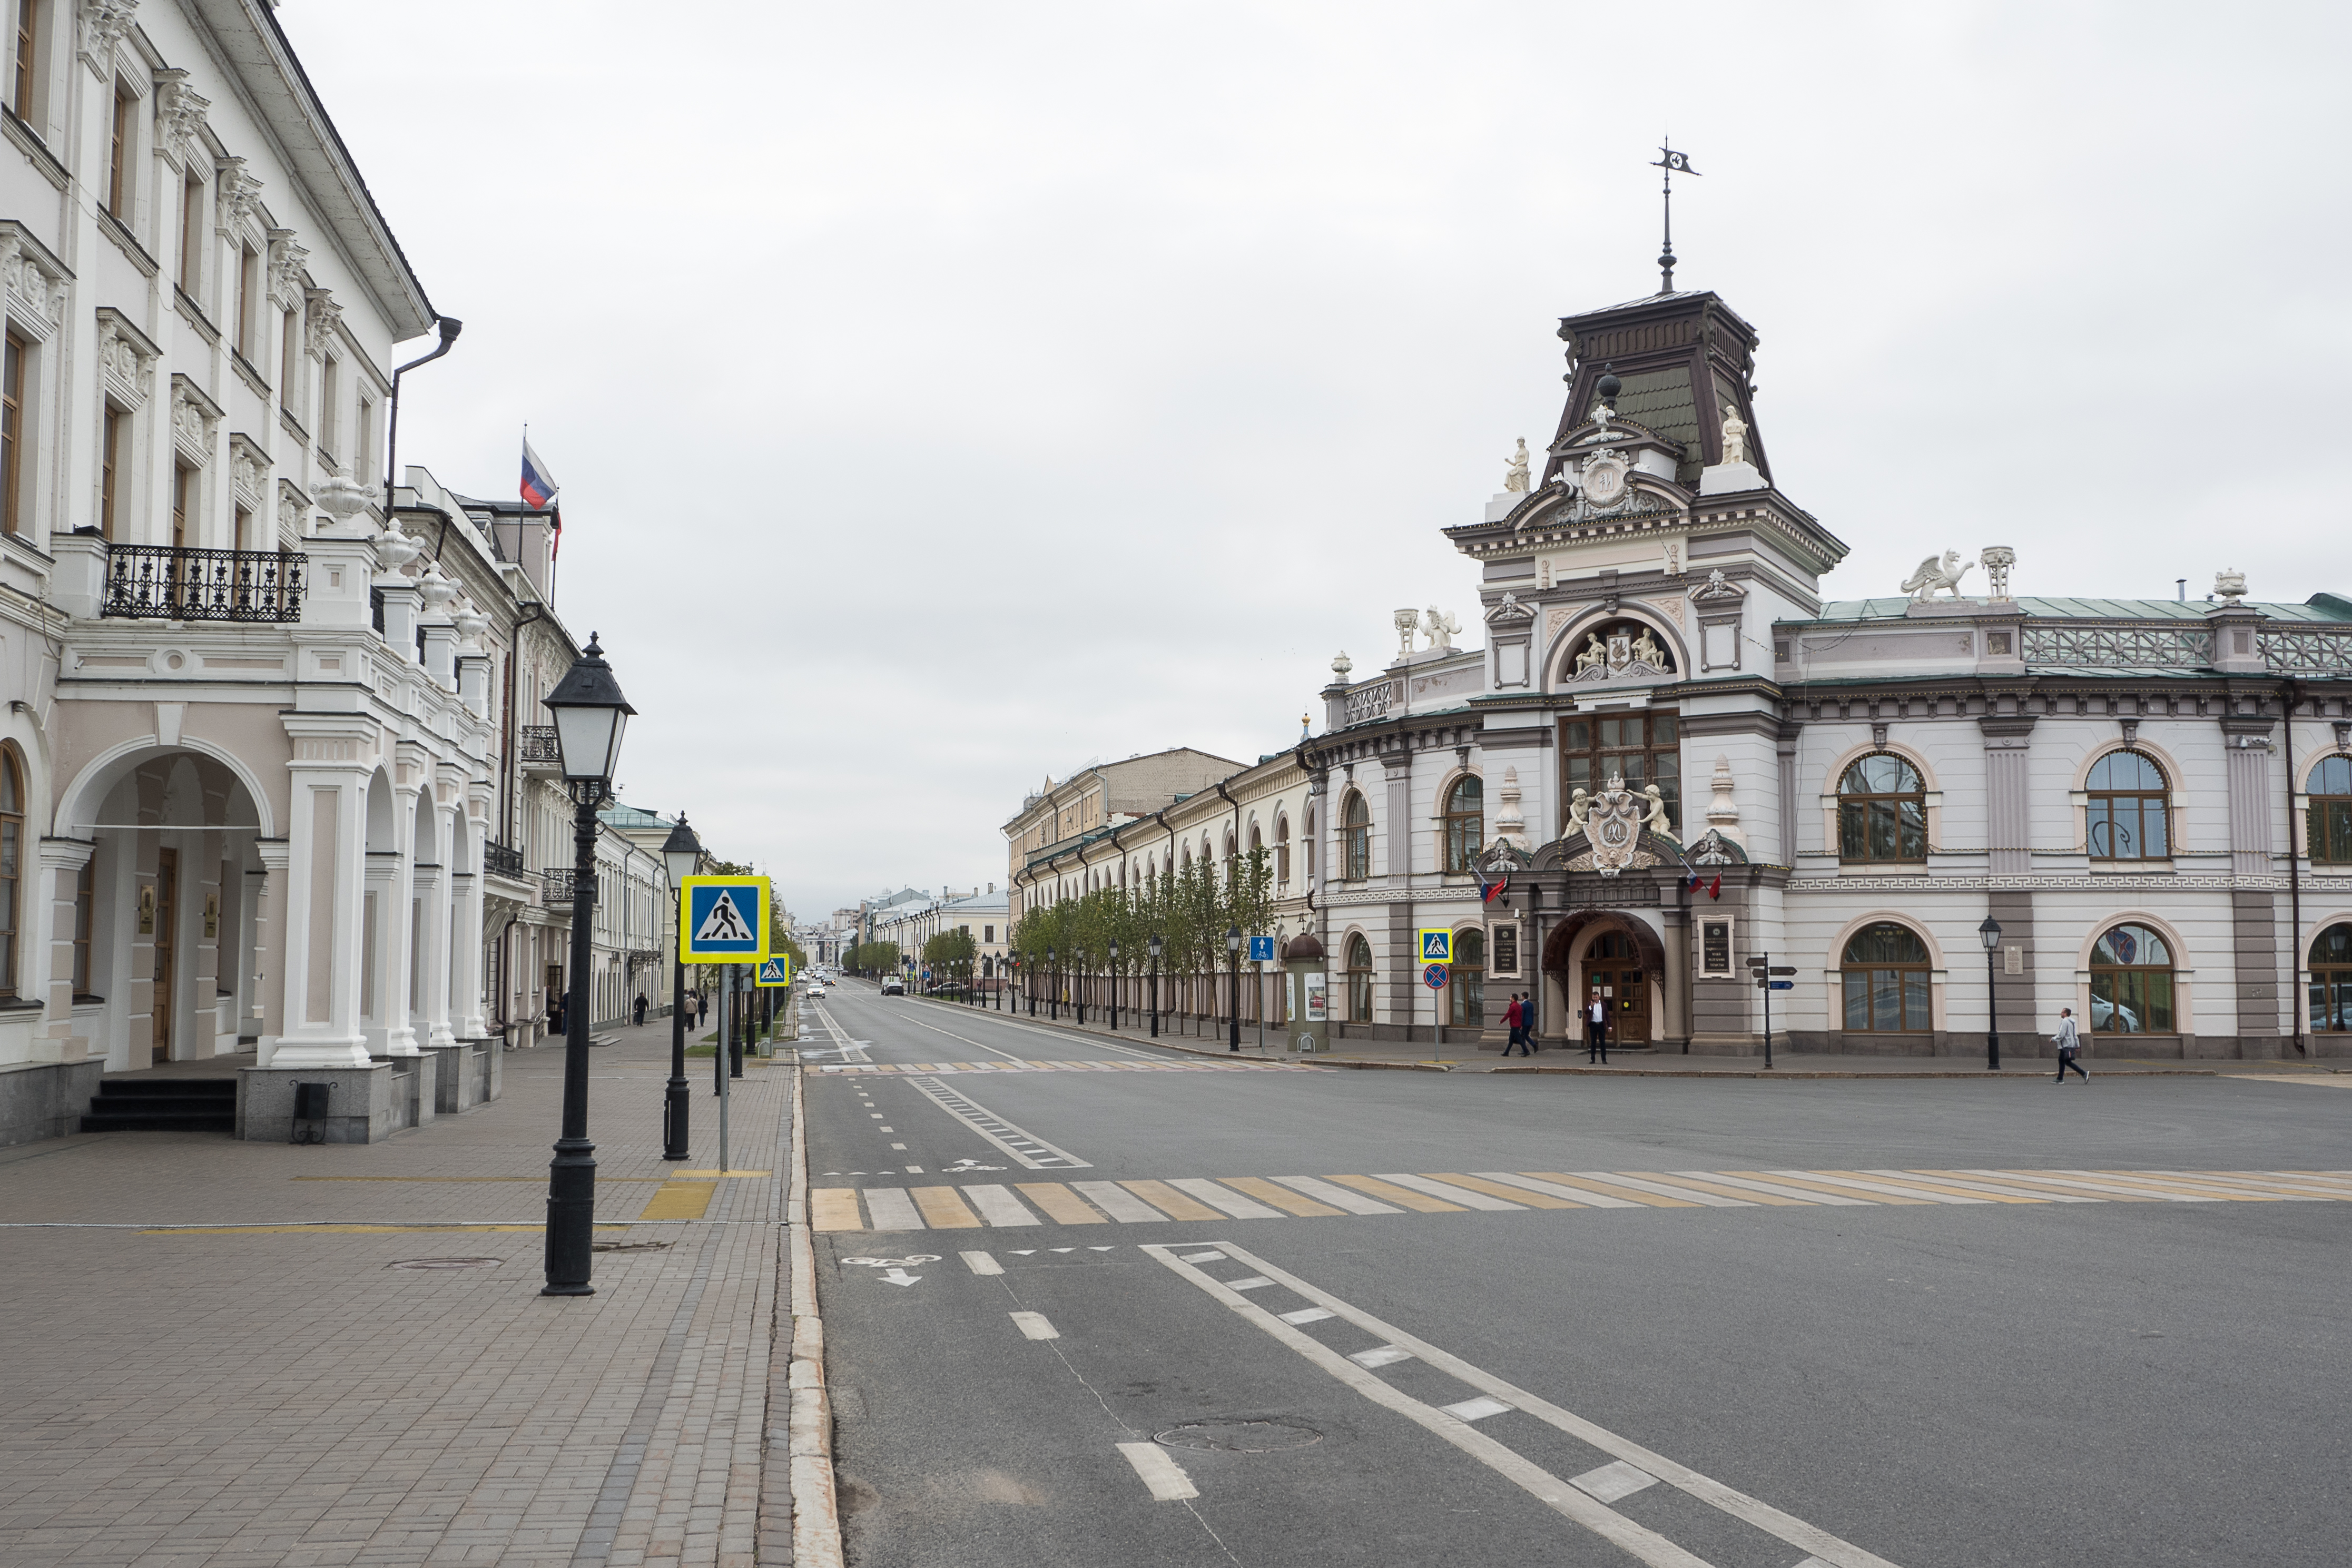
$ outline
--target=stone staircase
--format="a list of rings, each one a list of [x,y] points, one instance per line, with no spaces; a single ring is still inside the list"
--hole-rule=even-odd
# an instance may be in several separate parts
[[[235,1079],[167,1078],[127,1078],[104,1081],[81,1120],[81,1132],[179,1131],[235,1134],[238,1081]]]

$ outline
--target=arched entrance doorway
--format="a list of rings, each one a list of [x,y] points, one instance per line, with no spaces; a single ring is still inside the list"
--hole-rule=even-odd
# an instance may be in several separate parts
[[[1618,911],[1587,909],[1571,914],[1547,936],[1542,965],[1565,1002],[1565,1016],[1573,1021],[1597,988],[1612,1011],[1612,1045],[1646,1048],[1655,1037],[1665,968],[1664,946],[1656,933],[1644,920]]]

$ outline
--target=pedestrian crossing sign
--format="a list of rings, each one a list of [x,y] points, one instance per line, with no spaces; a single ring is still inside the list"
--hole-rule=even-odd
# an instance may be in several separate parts
[[[757,963],[769,957],[770,892],[767,878],[740,875],[688,876],[680,885],[677,956],[685,963]]]
[[[791,963],[789,956],[780,955],[760,962],[756,973],[756,986],[762,988],[787,988],[792,984]]]
[[[1423,929],[1417,931],[1419,946],[1419,961],[1423,964],[1451,964],[1451,929]]]

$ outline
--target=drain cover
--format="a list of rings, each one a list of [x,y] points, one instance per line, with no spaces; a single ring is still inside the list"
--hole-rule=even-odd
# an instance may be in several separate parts
[[[1320,1433],[1303,1427],[1265,1420],[1213,1420],[1183,1424],[1155,1434],[1155,1441],[1164,1446],[1185,1448],[1249,1453],[1273,1452],[1311,1446],[1323,1440]]]
[[[499,1266],[504,1260],[499,1258],[461,1256],[421,1259],[398,1261],[387,1265],[388,1269],[409,1270],[442,1270],[488,1268]]]

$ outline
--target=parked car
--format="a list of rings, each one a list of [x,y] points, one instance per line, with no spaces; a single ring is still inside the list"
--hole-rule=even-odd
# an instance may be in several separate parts
[[[905,996],[906,988],[903,979],[894,977],[883,979],[880,988],[880,994],[886,996]]]

